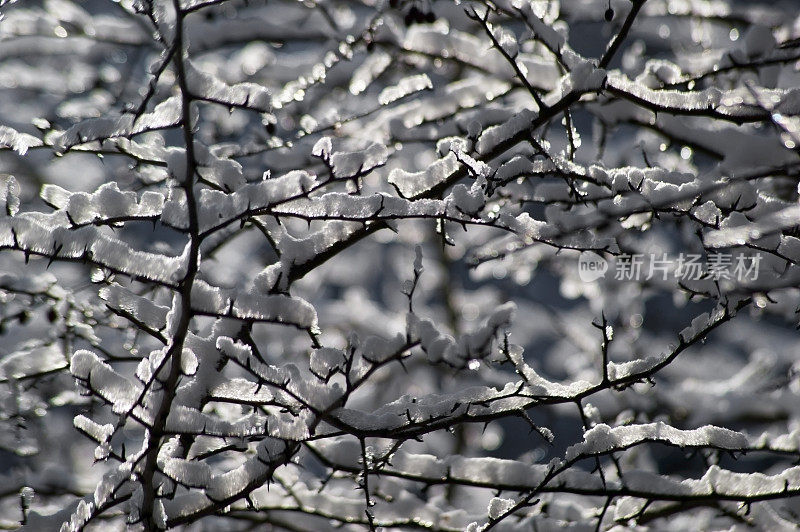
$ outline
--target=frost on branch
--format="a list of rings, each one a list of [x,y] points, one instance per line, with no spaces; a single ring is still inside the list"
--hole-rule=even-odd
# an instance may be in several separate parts
[[[269,91],[263,87],[253,83],[245,83],[229,85],[211,75],[198,69],[191,61],[186,61],[187,70],[186,79],[188,89],[193,96],[232,107],[244,107],[267,113],[271,108]]]
[[[47,140],[55,147],[59,149],[67,149],[80,144],[111,138],[132,136],[143,132],[163,129],[173,127],[179,123],[180,117],[180,102],[177,97],[172,97],[155,106],[152,112],[136,116],[129,114],[124,114],[116,118],[102,117],[88,119],[73,126],[65,131],[56,133]]]
[[[0,386],[0,528],[38,530],[138,529],[403,530],[782,530],[796,527],[800,494],[797,310],[800,306],[798,24],[787,2],[604,1],[246,2],[230,0],[96,3],[65,0],[31,3],[0,1]]]
[[[395,86],[385,88],[379,95],[379,101],[381,105],[386,105],[391,103],[404,97],[419,91],[432,88],[432,83],[426,74],[409,77],[403,79]]]
[[[132,191],[121,192],[116,182],[111,182],[101,186],[93,193],[72,193],[56,185],[46,185],[42,188],[41,195],[42,199],[53,207],[65,211],[71,222],[75,225],[84,225],[96,221],[103,221],[116,218],[138,218],[142,219],[155,218],[160,215],[164,200],[162,195],[152,192],[144,192],[140,198]]]
[[[32,135],[19,132],[7,126],[0,126],[0,143],[3,147],[10,148],[20,155],[25,155],[28,150],[32,147],[37,147],[43,144],[41,140]]]
[[[418,172],[410,172],[400,169],[393,170],[389,177],[389,182],[397,188],[399,194],[404,197],[411,197],[418,196],[426,190],[432,189],[445,181],[458,167],[457,159],[453,153],[448,153],[446,156],[434,162],[425,170]]]
[[[662,423],[655,423],[612,428],[603,424],[597,425],[585,433],[583,442],[572,446],[566,451],[565,456],[567,460],[571,460],[580,455],[588,455],[606,453],[624,449],[645,441],[654,441],[666,443],[683,448],[688,447],[706,447],[727,450],[737,450],[747,446],[747,438],[743,435],[723,428],[707,426],[690,431],[679,430]]]

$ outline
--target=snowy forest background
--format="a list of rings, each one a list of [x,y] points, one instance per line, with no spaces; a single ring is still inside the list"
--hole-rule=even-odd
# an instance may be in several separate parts
[[[798,182],[800,164],[800,15],[795,2],[696,0],[295,0],[0,1],[0,528],[31,530],[304,530],[792,530],[800,524],[800,388]],[[641,275],[617,276],[630,256],[644,256]],[[679,257],[697,256],[704,275],[687,276]],[[579,264],[609,264],[604,276],[586,277]],[[742,261],[759,266],[750,276],[731,273]],[[727,255],[731,274],[706,268]]]

